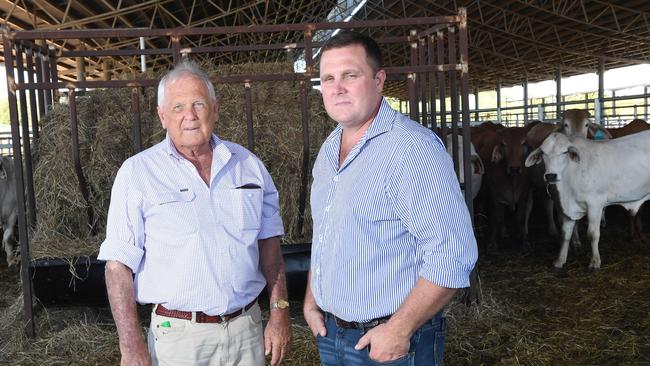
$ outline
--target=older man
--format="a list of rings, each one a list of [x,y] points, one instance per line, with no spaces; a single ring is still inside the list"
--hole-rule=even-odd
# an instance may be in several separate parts
[[[392,365],[440,365],[443,361],[445,326],[441,311],[458,289],[469,285],[469,275],[478,256],[470,218],[449,157],[443,145],[434,133],[392,109],[381,96],[386,75],[382,67],[381,51],[375,41],[358,33],[343,31],[328,41],[324,47],[320,62],[321,90],[326,111],[339,125],[324,143],[314,165],[311,198],[314,227],[310,281],[304,304],[305,318],[317,339],[322,365],[371,365],[388,362]]]
[[[271,363],[275,365],[282,360],[290,340],[290,326],[284,270],[279,237],[284,233],[278,206],[278,193],[264,165],[251,153],[239,145],[219,139],[212,131],[218,116],[219,107],[213,86],[207,75],[193,64],[185,62],[178,65],[161,80],[158,89],[158,114],[167,135],[164,141],[126,160],[118,172],[114,183],[109,210],[106,239],[100,248],[99,259],[106,260],[106,280],[109,298],[118,333],[123,365],[265,365],[265,354],[272,353]],[[136,312],[136,303],[153,304],[147,347],[143,340]],[[266,285],[270,296],[270,319],[264,332],[257,297]]]

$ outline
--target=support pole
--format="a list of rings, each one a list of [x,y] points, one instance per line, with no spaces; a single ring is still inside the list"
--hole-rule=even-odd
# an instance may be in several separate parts
[[[599,116],[597,123],[601,124],[601,125],[605,126],[605,121],[604,98],[604,57],[599,57],[598,72],[598,105],[599,109],[597,113]]]
[[[529,113],[528,92],[528,77],[526,77],[523,84],[523,105],[524,121],[524,125],[528,124],[529,120],[529,116],[528,111]]]
[[[497,97],[497,101],[496,99],[497,105],[497,123],[501,124],[502,123],[501,98],[501,82],[497,81],[496,91]]]
[[[560,121],[562,117],[562,103],[561,80],[562,76],[561,69],[559,66],[556,71],[556,76],[555,80],[556,84],[556,118],[559,122]]]

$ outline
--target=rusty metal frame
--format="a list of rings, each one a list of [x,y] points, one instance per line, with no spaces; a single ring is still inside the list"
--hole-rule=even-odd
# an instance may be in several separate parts
[[[40,119],[46,114],[51,104],[56,103],[57,89],[68,89],[72,136],[72,154],[80,189],[87,203],[89,194],[79,159],[79,143],[76,134],[76,90],[87,88],[130,88],[132,92],[134,151],[140,151],[142,147],[140,120],[140,88],[157,86],[158,79],[58,81],[56,64],[65,58],[103,56],[172,55],[175,64],[188,53],[286,50],[303,48],[306,62],[306,72],[259,75],[242,75],[214,77],[213,81],[219,83],[244,83],[245,89],[248,145],[251,150],[256,148],[252,120],[253,110],[250,92],[251,82],[296,81],[300,83],[301,116],[303,133],[303,154],[301,184],[298,200],[300,213],[297,231],[303,230],[310,165],[308,90],[314,83],[314,62],[312,48],[322,46],[320,42],[312,42],[313,31],[326,29],[424,27],[428,29],[400,37],[379,38],[378,43],[406,43],[412,46],[410,65],[385,67],[390,80],[408,80],[410,93],[410,112],[413,119],[435,130],[437,125],[435,114],[427,114],[438,109],[442,113],[441,126],[446,132],[445,97],[450,94],[452,101],[453,120],[452,130],[456,139],[458,128],[462,128],[465,141],[469,141],[468,56],[467,16],[464,9],[460,9],[459,15],[346,22],[165,29],[100,29],[2,32],[15,162],[17,166],[27,165],[25,181],[22,169],[15,169],[17,187],[21,253],[21,278],[23,283],[25,330],[30,337],[34,335],[28,228],[26,208],[30,207],[30,213],[35,219],[29,135],[24,133],[21,141],[19,119],[25,132],[28,128],[26,94],[30,94],[33,134],[38,137],[37,105]],[[132,50],[117,49],[66,51],[56,53],[46,47],[35,44],[37,40],[91,39],[116,37],[135,38],[140,37],[168,37],[171,48]],[[269,44],[183,48],[179,42],[185,35],[208,36],[238,33],[279,33],[292,31],[303,32],[303,43]],[[465,185],[471,186],[469,170],[469,144],[465,143]],[[26,66],[28,74],[27,80],[14,77],[16,71],[24,70],[22,53],[27,55]],[[95,215],[87,204],[89,226],[93,232]],[[451,30],[458,33],[458,48],[452,42],[445,47],[445,41],[455,42],[455,36],[444,36]],[[460,96],[462,116],[457,116],[458,108],[453,106]],[[445,82],[445,73],[455,82],[450,88]],[[471,192],[465,191],[468,206],[471,210]],[[454,84],[458,77],[461,81],[461,93]],[[436,93],[440,99],[440,107],[436,108]],[[20,112],[16,92],[20,100]],[[460,63],[455,61],[460,54]]]

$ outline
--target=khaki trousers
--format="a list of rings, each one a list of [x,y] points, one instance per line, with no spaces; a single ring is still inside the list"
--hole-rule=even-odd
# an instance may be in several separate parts
[[[200,365],[205,366],[265,366],[262,318],[260,306],[256,304],[239,316],[227,322],[221,323],[197,323],[193,321],[173,318],[158,315],[152,312],[151,321],[148,337],[148,346],[153,365],[168,366]]]

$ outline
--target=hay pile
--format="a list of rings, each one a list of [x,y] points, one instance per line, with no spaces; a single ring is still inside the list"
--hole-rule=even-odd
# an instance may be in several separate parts
[[[70,121],[68,105],[57,104],[41,122],[42,130],[34,175],[37,209],[37,227],[31,241],[31,258],[36,259],[51,257],[66,258],[97,255],[99,245],[104,239],[106,218],[112,185],[116,172],[123,161],[133,154],[131,99],[131,89],[89,90],[85,95],[77,97],[77,104],[81,163],[90,191],[90,205],[93,209],[98,235],[90,235],[90,228],[87,222],[86,204],[80,192],[72,158],[70,134]],[[307,211],[303,233],[295,231],[298,215],[298,193],[300,189],[302,157],[302,133],[298,83],[290,82],[252,83],[252,92],[256,153],[266,165],[280,193],[282,215],[286,232],[285,243],[310,241],[311,237],[311,222]],[[221,97],[220,121],[215,125],[215,132],[224,139],[247,145],[244,85],[216,85]],[[145,149],[165,138],[156,114],[156,88],[144,88],[141,98],[142,141]],[[310,91],[310,153],[313,160],[322,142],[334,127],[325,114],[319,92]],[[252,64],[227,66],[210,72],[218,75],[287,73],[292,71],[291,64]],[[153,78],[158,76],[149,74],[142,77]]]

